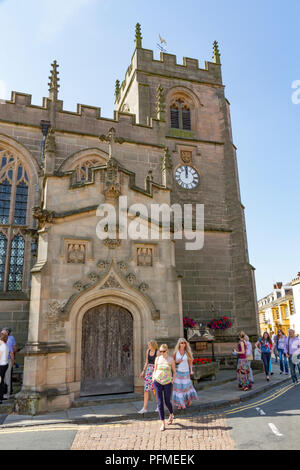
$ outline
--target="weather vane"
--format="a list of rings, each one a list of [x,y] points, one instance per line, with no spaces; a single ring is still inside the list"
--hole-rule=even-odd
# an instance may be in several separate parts
[[[159,33],[159,39],[160,43],[161,44],[157,43],[157,46],[161,52],[167,52],[167,51],[164,46],[167,46],[167,43],[160,35]]]

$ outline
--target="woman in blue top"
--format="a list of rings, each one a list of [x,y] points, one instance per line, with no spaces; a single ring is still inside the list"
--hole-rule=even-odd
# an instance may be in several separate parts
[[[276,347],[279,355],[280,367],[280,373],[281,375],[285,369],[285,373],[287,376],[289,372],[289,368],[288,364],[287,359],[284,353],[284,349],[287,339],[285,335],[281,329],[279,329],[278,332],[276,339]]]
[[[268,332],[264,332],[263,336],[259,340],[255,345],[259,350],[261,353],[262,360],[263,360],[266,377],[266,378],[269,382],[270,363],[271,355],[273,348],[273,344],[270,336]]]

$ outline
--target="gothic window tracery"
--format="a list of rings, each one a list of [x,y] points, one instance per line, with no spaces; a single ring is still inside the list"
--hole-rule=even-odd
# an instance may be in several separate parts
[[[91,159],[93,160],[85,160],[78,163],[74,169],[75,182],[78,183],[82,183],[86,182],[90,180],[89,168],[99,165],[99,161],[95,159]]]
[[[188,104],[183,100],[179,98],[179,99],[174,100],[170,107],[170,118],[171,128],[187,130],[191,130],[191,110]]]
[[[29,180],[27,171],[23,162],[20,158],[9,151],[0,149],[0,291],[22,291],[25,248],[25,240],[20,231],[28,225],[27,216],[29,189]]]

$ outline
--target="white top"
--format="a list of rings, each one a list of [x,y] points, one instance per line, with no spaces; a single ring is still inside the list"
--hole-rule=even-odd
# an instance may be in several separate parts
[[[252,346],[250,342],[251,341],[246,341],[246,352],[247,356],[251,356],[252,354]]]
[[[183,361],[178,364],[176,364],[177,366],[177,370],[181,372],[189,372],[189,368],[188,357],[186,353],[182,356],[179,351],[176,354],[176,358],[175,360],[176,362],[180,360],[182,360]]]
[[[8,364],[9,348],[6,343],[2,343],[4,344],[0,344],[0,366],[2,366]]]

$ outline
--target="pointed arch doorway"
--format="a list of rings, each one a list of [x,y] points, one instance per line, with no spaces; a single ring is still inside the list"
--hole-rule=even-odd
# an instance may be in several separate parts
[[[81,374],[81,396],[86,396],[108,394],[134,392],[133,356],[133,318],[130,312],[126,309],[120,306],[113,304],[103,304],[88,310],[83,317],[82,326]]]

